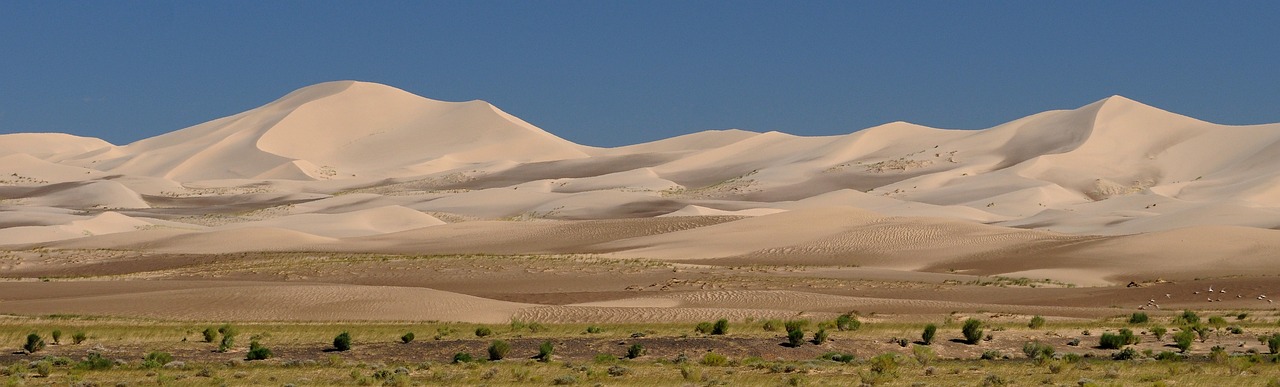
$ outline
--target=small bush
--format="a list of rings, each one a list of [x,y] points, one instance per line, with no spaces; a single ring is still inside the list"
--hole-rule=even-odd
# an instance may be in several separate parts
[[[51,333],[51,337],[55,345],[61,345],[60,341],[62,334],[63,333],[59,330],[53,330]]]
[[[789,330],[787,335],[788,339],[788,345],[794,348],[802,345],[804,341],[804,334],[803,330],[799,329]]]
[[[976,319],[970,318],[964,322],[962,329],[962,333],[965,339],[965,343],[971,345],[978,344],[983,336],[982,322]]]
[[[510,350],[510,346],[507,342],[500,340],[494,340],[488,348],[487,351],[489,356],[489,360],[501,360],[506,357],[506,356]]]
[[[221,340],[219,344],[218,352],[225,352],[231,349],[234,345],[235,338],[239,332],[234,327],[228,324],[225,324],[219,328],[218,331],[222,336]]]
[[[627,350],[626,357],[629,359],[635,359],[639,357],[644,355],[646,349],[640,344],[632,344]]]
[[[1201,321],[1198,316],[1195,312],[1188,310],[1184,310],[1182,313],[1174,317],[1172,321],[1172,325],[1190,325],[1197,324]]]
[[[1142,312],[1136,312],[1132,313],[1128,321],[1130,325],[1131,324],[1143,324],[1149,322],[1149,317],[1146,313]]]
[[[1134,334],[1132,330],[1125,328],[1121,328],[1119,331],[1120,336],[1123,338],[1126,345],[1134,345],[1140,343],[1140,337]]]
[[[934,351],[930,347],[917,345],[912,348],[912,353],[915,360],[923,366],[927,366],[937,357]]]
[[[1040,341],[1030,341],[1025,343],[1024,342],[1023,351],[1027,358],[1040,362],[1052,359],[1054,355],[1055,351],[1051,345],[1039,342]]]
[[[1046,321],[1042,316],[1033,316],[1029,323],[1028,322],[1028,327],[1032,329],[1039,329],[1045,325]]]
[[[1167,329],[1162,326],[1153,326],[1150,331],[1155,336],[1158,341],[1163,340],[1163,336],[1167,333]]]
[[[211,343],[217,339],[218,333],[216,329],[212,327],[208,327],[202,332],[203,340],[204,342]]]
[[[402,335],[400,339],[401,339],[402,343],[407,344],[412,342],[415,338],[415,336],[413,332],[407,332],[406,334]]]
[[[871,358],[868,362],[871,372],[882,375],[891,375],[896,373],[897,369],[902,361],[902,359],[897,353],[884,353]]]
[[[1112,354],[1112,360],[1131,360],[1135,359],[1139,357],[1138,351],[1131,347],[1126,347],[1119,351]]]
[[[1273,334],[1267,338],[1266,343],[1269,350],[1271,354],[1280,354],[1280,334]]]
[[[714,335],[724,335],[728,333],[729,323],[727,319],[720,319],[715,322],[710,334]]]
[[[586,333],[591,334],[597,334],[602,332],[604,330],[600,327],[596,326],[592,325],[593,326],[588,326],[585,330]]]
[[[1100,338],[1099,347],[1103,349],[1119,349],[1125,345],[1126,345],[1126,340],[1122,335],[1109,333],[1103,333]]]
[[[50,376],[53,370],[53,364],[48,361],[39,361],[34,364],[33,368],[35,369],[37,375],[41,377],[46,378]]]
[[[147,368],[159,368],[173,361],[173,356],[165,352],[155,351],[147,354],[144,359],[143,366]]]
[[[576,384],[577,380],[575,376],[571,375],[563,375],[554,379],[552,385],[567,385]]]
[[[701,361],[701,364],[708,366],[723,366],[728,363],[728,359],[723,355],[718,354],[713,352],[707,352]]]
[[[1155,359],[1162,361],[1174,361],[1182,359],[1178,354],[1170,351],[1162,351],[1154,356]]]
[[[34,353],[43,349],[46,345],[43,339],[39,335],[35,333],[31,333],[26,337],[26,342],[22,347],[25,352],[30,353]]]
[[[981,380],[980,386],[985,387],[1001,387],[1006,386],[1010,384],[1010,382],[1002,377],[996,374],[989,374]]]
[[[849,363],[855,360],[855,356],[850,354],[835,352],[828,352],[818,357],[823,360],[828,360],[843,363]]]
[[[820,329],[814,333],[813,340],[814,345],[820,345],[824,343],[828,340],[828,334],[825,329]]]
[[[351,349],[352,341],[351,337],[349,333],[345,331],[343,331],[333,339],[333,348],[339,351],[347,351]]]
[[[249,361],[260,360],[270,359],[273,355],[272,351],[256,341],[251,341],[248,352],[245,359]]]
[[[762,329],[766,331],[773,332],[778,331],[783,329],[783,321],[774,319],[776,320],[768,320],[763,323]]]
[[[80,344],[87,340],[87,335],[86,333],[82,331],[77,331],[79,332],[74,333],[72,337],[73,341],[73,344],[79,345]]]
[[[809,320],[789,320],[784,323],[784,327],[786,331],[801,330],[809,325]]]
[[[1003,358],[1003,354],[996,350],[987,350],[980,355],[980,359],[987,360],[995,360]]]
[[[924,327],[921,338],[924,345],[930,345],[933,343],[936,333],[938,327],[934,324],[929,324]]]
[[[1191,330],[1184,329],[1173,335],[1176,347],[1180,349],[1180,351],[1184,353],[1190,349],[1197,335]]]
[[[96,352],[90,352],[84,360],[76,365],[76,368],[87,370],[106,370],[110,369],[114,366],[114,362],[110,359],[104,357],[100,354]]]
[[[456,364],[465,363],[469,363],[473,361],[473,357],[471,354],[464,352],[455,353],[451,361]]]
[[[481,326],[476,328],[474,332],[475,336],[480,337],[484,337],[491,336],[493,332],[491,328],[485,326]]]
[[[540,361],[544,362],[548,362],[552,359],[554,351],[554,344],[550,341],[544,341],[539,347],[539,352],[536,358]]]
[[[631,373],[631,370],[629,368],[618,365],[612,365],[607,370],[607,374],[612,377],[619,377],[624,376]]]
[[[854,331],[860,329],[862,324],[854,315],[847,313],[838,317],[836,321],[836,328],[840,331]]]
[[[695,331],[702,334],[711,334],[712,330],[713,330],[714,324],[710,322],[700,322],[695,326]]]

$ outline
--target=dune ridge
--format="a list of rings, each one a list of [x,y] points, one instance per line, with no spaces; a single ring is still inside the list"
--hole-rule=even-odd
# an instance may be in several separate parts
[[[340,80],[305,87],[255,109],[124,145],[64,134],[0,134],[0,246],[10,249],[89,248],[174,252],[321,251],[518,254],[602,254],[610,257],[757,264],[855,265],[911,271],[960,270],[983,274],[1040,273],[1046,268],[1061,268],[1063,273],[1093,273],[1112,280],[1143,273],[1184,274],[1199,264],[1244,271],[1270,263],[1267,251],[1280,243],[1280,156],[1280,124],[1224,126],[1172,113],[1117,95],[1078,108],[1039,113],[982,130],[948,130],[896,122],[834,136],[808,137],[775,132],[715,130],[618,148],[594,148],[564,140],[482,101],[448,102],[427,99],[387,85]],[[1182,263],[1154,266],[1157,257],[1176,257]]]

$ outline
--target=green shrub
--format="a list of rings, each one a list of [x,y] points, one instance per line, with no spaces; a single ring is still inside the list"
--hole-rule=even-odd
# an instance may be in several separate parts
[[[1126,345],[1126,340],[1121,334],[1103,333],[1100,338],[1099,347],[1103,349],[1119,349]]]
[[[500,340],[494,340],[488,348],[487,351],[489,356],[489,360],[501,360],[506,357],[510,350],[510,346],[507,342]]]
[[[147,368],[158,368],[173,361],[172,355],[165,352],[155,351],[147,354],[144,359],[143,366]]]
[[[838,317],[836,321],[836,328],[840,331],[854,331],[860,329],[862,324],[856,317],[849,313],[847,313]]]
[[[480,337],[486,337],[492,335],[492,331],[491,328],[485,326],[481,326],[476,328],[474,332],[475,336]]]
[[[980,355],[980,359],[987,360],[995,360],[1003,358],[1003,354],[996,350],[987,350]]]
[[[1132,313],[1128,321],[1130,325],[1131,324],[1143,324],[1149,322],[1149,317],[1146,313],[1142,312],[1136,312]]]
[[[771,332],[778,331],[783,329],[783,322],[780,320],[773,319],[775,320],[769,320],[765,321],[762,327],[763,330]]]
[[[1174,317],[1172,321],[1172,325],[1190,325],[1197,324],[1201,321],[1198,316],[1195,312],[1188,310],[1184,310],[1182,313]]]
[[[1266,343],[1271,354],[1280,354],[1280,333],[1271,335],[1267,338]]]
[[[401,339],[402,343],[407,344],[412,342],[415,338],[415,336],[413,332],[407,332],[406,334],[402,335],[400,339]]]
[[[869,368],[871,372],[882,375],[890,375],[895,374],[903,359],[897,353],[885,353],[872,357],[868,362]]]
[[[1151,333],[1155,336],[1157,340],[1163,340],[1163,336],[1167,333],[1167,329],[1162,326],[1155,326],[1151,328]]]
[[[728,359],[723,355],[718,354],[713,352],[707,352],[701,361],[701,364],[708,366],[723,366],[728,363]]]
[[[592,325],[593,326],[588,326],[585,330],[586,333],[591,334],[597,334],[602,332],[604,330],[600,327],[596,326]]]
[[[72,338],[73,340],[73,344],[79,345],[80,344],[87,340],[87,335],[85,332],[81,331],[77,331],[77,332],[73,334]]]
[[[1028,327],[1032,329],[1039,329],[1045,325],[1046,321],[1042,316],[1036,315],[1038,316],[1033,316],[1029,323],[1028,322]]]
[[[849,363],[855,360],[855,356],[850,354],[843,353],[837,352],[827,352],[820,356],[819,355],[819,359],[832,361],[844,363]]]
[[[1121,328],[1119,331],[1120,336],[1124,338],[1125,345],[1134,345],[1140,343],[1140,337],[1134,334],[1132,330],[1125,328]]]
[[[554,385],[567,385],[576,384],[577,380],[575,376],[571,375],[563,375],[554,379],[552,383]]]
[[[46,378],[50,376],[53,370],[53,364],[48,361],[36,361],[33,367],[38,375],[43,378]]]
[[[702,334],[709,334],[713,331],[714,324],[710,322],[699,322],[695,327],[695,331]]]
[[[26,337],[26,342],[22,347],[25,352],[30,353],[34,353],[43,349],[46,345],[43,339],[39,335],[35,333],[31,333]]]
[[[930,345],[933,343],[936,333],[938,327],[934,324],[929,324],[924,327],[921,338],[924,345]]]
[[[544,362],[548,362],[552,359],[554,351],[554,346],[552,342],[548,340],[543,342],[539,347],[539,352],[536,358],[540,361]]]
[[[63,333],[59,330],[53,330],[51,333],[51,337],[55,345],[61,345],[60,341],[62,334]]]
[[[824,343],[828,340],[828,335],[825,329],[820,329],[816,331],[813,337],[813,343],[816,345],[820,345]]]
[[[728,333],[729,323],[727,319],[720,319],[715,322],[710,334],[714,335],[724,335]]]
[[[937,356],[931,347],[917,345],[912,347],[912,353],[915,360],[923,366],[928,366]]]
[[[1051,345],[1039,342],[1040,341],[1030,341],[1025,343],[1024,342],[1023,351],[1027,358],[1040,362],[1049,360],[1053,358],[1055,351]]]
[[[639,357],[644,355],[645,349],[642,345],[637,343],[638,344],[632,344],[627,350],[626,357],[629,359],[635,359]]]
[[[217,339],[218,333],[216,329],[212,327],[208,327],[202,332],[203,340],[204,342],[211,343]]]
[[[1181,352],[1186,353],[1192,346],[1192,344],[1196,337],[1196,335],[1194,331],[1188,329],[1184,329],[1173,335],[1176,347],[1180,349]]]
[[[256,341],[251,341],[248,352],[245,359],[249,361],[260,360],[270,359],[273,355],[270,349],[267,348]]]
[[[339,351],[347,351],[351,349],[352,339],[349,333],[344,331],[339,334],[333,339],[333,348]]]
[[[454,354],[452,362],[456,364],[461,363],[468,363],[473,361],[473,357],[471,354],[464,352],[459,352]]]
[[[789,320],[784,323],[784,327],[786,331],[801,330],[809,325],[809,320]]]
[[[804,334],[803,330],[799,329],[789,330],[787,335],[788,339],[788,345],[794,348],[803,345],[804,339]]]
[[[1138,351],[1131,347],[1126,347],[1119,351],[1112,354],[1112,360],[1131,360],[1135,359],[1139,357]]]
[[[965,339],[965,343],[972,345],[979,343],[983,336],[982,322],[976,319],[970,318],[964,322],[962,329],[962,333]]]
[[[222,338],[219,345],[218,352],[225,352],[231,349],[234,345],[235,338],[239,332],[234,327],[228,324],[225,324],[219,328],[218,331],[222,336]]]
[[[76,368],[87,370],[106,370],[110,369],[114,366],[114,362],[110,359],[104,357],[100,354],[96,352],[90,352],[85,359],[85,360],[76,365]]]
[[[1177,354],[1173,352],[1169,351],[1162,351],[1154,356],[1155,359],[1163,361],[1173,361],[1180,360],[1181,357]]]

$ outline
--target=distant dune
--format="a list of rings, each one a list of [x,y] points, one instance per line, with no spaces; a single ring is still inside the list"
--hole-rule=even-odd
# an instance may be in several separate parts
[[[386,85],[342,80],[305,87],[259,108],[122,146],[64,134],[0,134],[0,247],[91,248],[165,252],[217,252],[301,250],[418,253],[580,253],[677,261],[765,264],[849,265],[910,271],[1029,275],[1087,284],[1139,276],[1189,276],[1197,272],[1246,273],[1274,266],[1273,252],[1280,248],[1280,125],[1226,126],[1192,119],[1116,95],[1076,109],[1039,113],[984,130],[944,130],[898,121],[837,136],[809,137],[735,130],[709,131],[615,149],[574,145],[482,101],[445,102],[426,99]]]

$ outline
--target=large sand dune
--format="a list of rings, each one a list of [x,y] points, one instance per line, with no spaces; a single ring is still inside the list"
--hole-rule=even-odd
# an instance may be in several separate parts
[[[108,249],[152,253],[230,253],[260,251],[377,252],[419,254],[593,254],[616,259],[646,259],[714,265],[805,265],[876,268],[896,271],[1034,277],[1085,286],[1144,279],[1270,273],[1280,241],[1280,183],[1280,125],[1226,126],[1192,119],[1115,95],[1076,109],[1043,112],[983,130],[947,130],[896,122],[837,136],[811,137],[732,130],[710,131],[618,148],[592,148],[561,139],[482,101],[442,103],[384,85],[343,80],[303,88],[256,109],[121,146],[96,139],[60,134],[0,134],[0,245],[7,249]],[[711,314],[726,305],[683,302]],[[555,313],[577,313],[593,305],[559,306]],[[298,288],[269,294],[287,301]],[[554,309],[523,309],[534,316]]]

